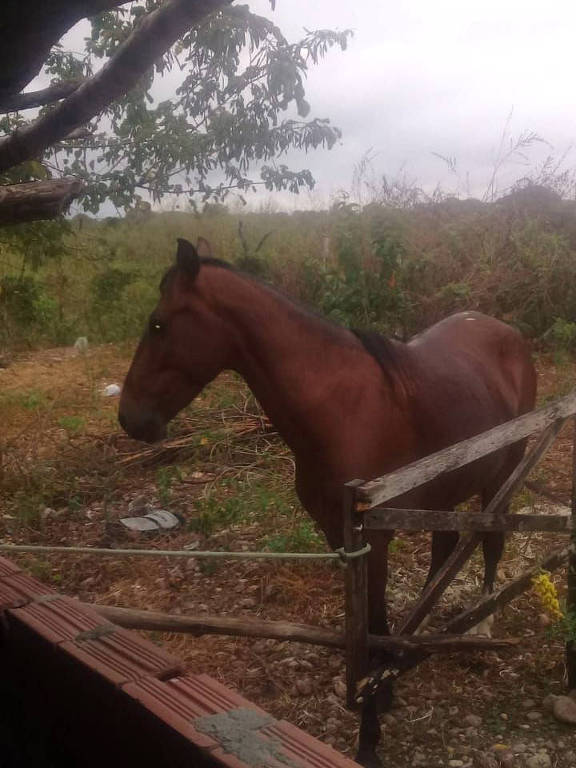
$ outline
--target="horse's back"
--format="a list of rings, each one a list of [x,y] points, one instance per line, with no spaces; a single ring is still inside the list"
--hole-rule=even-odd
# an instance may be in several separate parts
[[[384,374],[384,390],[368,390],[363,400],[365,412],[371,415],[364,442],[368,453],[382,450],[382,435],[397,435],[390,454],[382,459],[393,468],[478,434],[531,410],[535,405],[536,375],[528,343],[517,330],[498,320],[477,312],[462,312],[448,317],[416,336],[406,344],[381,339],[377,334],[357,333],[367,352],[378,362]],[[368,440],[374,432],[374,441]]]
[[[441,389],[453,395],[458,392],[458,399],[467,398],[470,406],[484,404],[487,412],[484,418],[489,421],[499,421],[513,418],[532,409],[535,401],[536,387],[536,374],[531,355],[529,344],[518,331],[500,320],[475,312],[462,312],[446,318],[412,340],[408,345],[428,388],[437,397]],[[500,416],[492,411],[502,412]]]
[[[416,387],[412,414],[414,430],[419,434],[419,454],[423,456],[479,434],[531,410],[535,402],[536,376],[528,344],[519,332],[502,322],[476,312],[466,312],[450,316],[413,339],[407,346],[416,376]],[[464,500],[480,490],[500,481],[511,471],[521,456],[523,448],[519,445],[501,451],[451,474],[449,482],[435,483],[431,494],[450,504]],[[428,497],[423,503],[436,502]]]

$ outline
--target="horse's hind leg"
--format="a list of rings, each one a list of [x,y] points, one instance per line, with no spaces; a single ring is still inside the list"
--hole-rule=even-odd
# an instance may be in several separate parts
[[[503,552],[505,540],[505,536],[503,532],[491,532],[484,535],[483,540],[483,550],[485,567],[482,597],[491,594],[494,590],[494,584],[498,565]],[[469,630],[467,634],[482,636],[491,637],[492,633],[492,629],[495,619],[493,614],[487,617],[474,627]],[[502,511],[507,513],[507,509]]]
[[[426,581],[426,586],[431,581],[448,558],[452,553],[458,542],[459,538],[459,533],[455,531],[436,531],[432,533],[431,559],[429,571]]]
[[[494,590],[494,586],[498,565],[500,561],[504,550],[505,540],[505,533],[501,531],[495,531],[484,534],[482,543],[484,560],[484,577],[482,595],[486,595],[491,594]],[[483,635],[491,638],[491,632],[494,621],[494,615],[490,615],[476,626],[470,630],[469,634]],[[497,491],[490,491],[485,491],[482,496],[483,508],[487,506]],[[501,514],[506,514],[509,509],[509,504],[501,510]]]
[[[505,536],[504,532],[494,531],[495,532],[486,533],[483,538],[483,550],[485,569],[483,588],[483,594],[491,594],[494,590],[494,584],[498,565],[501,559],[504,549],[505,541]],[[503,514],[508,512],[508,506],[503,510]]]

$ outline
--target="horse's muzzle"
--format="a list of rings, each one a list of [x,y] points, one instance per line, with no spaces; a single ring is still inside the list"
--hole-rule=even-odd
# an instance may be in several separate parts
[[[158,442],[166,437],[166,421],[159,415],[150,411],[138,410],[126,404],[121,402],[119,407],[118,418],[120,424],[126,433],[134,439],[149,443]]]

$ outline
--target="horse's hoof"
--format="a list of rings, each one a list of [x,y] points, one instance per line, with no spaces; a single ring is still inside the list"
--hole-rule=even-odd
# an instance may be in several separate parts
[[[489,616],[474,627],[471,628],[466,634],[470,636],[474,636],[492,638],[492,627],[495,621],[494,615]]]
[[[361,754],[359,751],[354,761],[365,768],[383,768],[383,764],[374,752]]]
[[[430,613],[424,617],[419,625],[416,629],[413,634],[417,636],[421,635],[425,631],[429,624],[431,620]]]

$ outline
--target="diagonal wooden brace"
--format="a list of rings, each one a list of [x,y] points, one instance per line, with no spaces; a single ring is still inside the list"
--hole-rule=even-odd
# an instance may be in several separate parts
[[[434,577],[425,588],[421,596],[409,615],[399,628],[398,633],[404,635],[414,633],[418,627],[441,596],[449,584],[469,558],[482,538],[481,534],[473,533],[462,538],[453,552]],[[532,469],[545,453],[552,443],[566,420],[560,420],[550,425],[541,435],[533,449],[525,456],[505,482],[484,510],[485,515],[499,515]]]
[[[447,636],[465,632],[489,616],[493,614],[495,610],[508,603],[530,588],[534,579],[542,570],[553,571],[565,564],[574,548],[568,547],[550,553],[539,563],[523,572],[518,578],[506,584],[499,590],[481,600],[476,606],[461,613],[445,625],[441,632]],[[361,681],[358,687],[358,696],[362,699],[375,694],[386,680],[394,679],[407,672],[432,655],[429,650],[414,650],[399,656],[399,663],[394,667],[389,668],[383,667],[376,670]]]
[[[414,633],[423,620],[429,613],[454,577],[468,560],[483,537],[475,533],[462,538],[448,559],[425,588],[420,598],[398,630],[398,634],[407,635]],[[565,422],[564,418],[553,423],[546,428],[531,451],[526,455],[501,487],[484,511],[488,514],[499,514],[533,468],[547,451]],[[409,658],[395,666],[385,665],[376,669],[358,685],[356,701],[363,701],[366,697],[376,694],[383,683],[399,676],[405,669],[414,666],[420,659],[426,657],[419,654],[410,654]],[[493,613],[494,608],[485,615]]]

